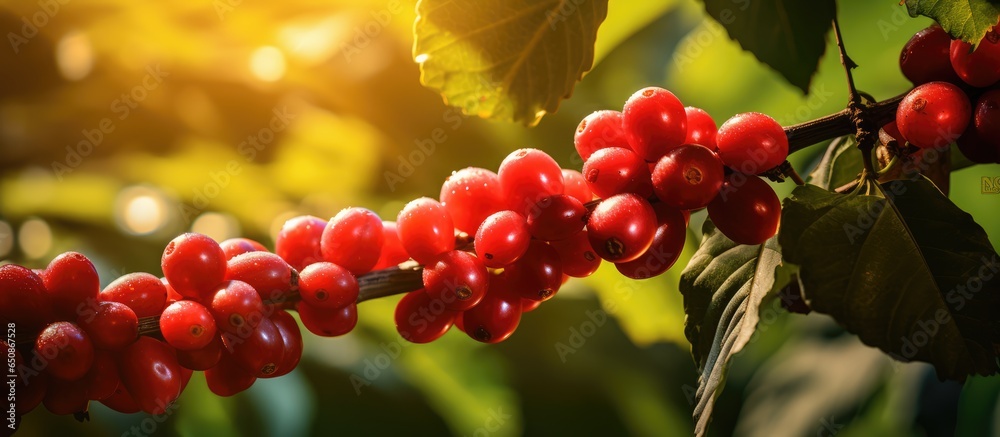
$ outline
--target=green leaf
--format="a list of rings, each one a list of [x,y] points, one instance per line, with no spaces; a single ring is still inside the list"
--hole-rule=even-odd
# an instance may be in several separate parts
[[[716,398],[723,388],[729,360],[749,342],[759,320],[758,310],[762,300],[775,285],[776,269],[781,265],[781,254],[775,237],[760,245],[738,245],[718,231],[710,221],[706,221],[703,230],[703,242],[682,274],[680,285],[686,314],[685,333],[692,347],[692,354],[701,371],[694,412],[696,422],[695,433],[702,436],[706,432]]]
[[[813,310],[831,315],[843,326],[867,344],[881,349],[900,361],[926,361],[934,365],[940,377],[960,380],[971,374],[994,374],[998,370],[994,345],[1000,338],[996,317],[1000,306],[1000,260],[982,228],[966,213],[954,205],[926,178],[915,180],[898,180],[874,187],[881,195],[838,195],[813,186],[798,186],[784,204],[779,238],[786,261],[799,265],[804,297]]]
[[[418,15],[415,25],[414,59],[420,64],[421,82],[426,86],[440,92],[448,104],[462,109],[464,113],[492,119],[536,124],[545,113],[557,110],[561,99],[571,96],[575,84],[593,65],[595,44],[598,28],[606,16],[608,0],[493,0],[473,2],[448,0],[421,0],[416,7]]]
[[[808,182],[831,191],[856,179],[863,167],[862,154],[856,150],[857,143],[853,136],[845,136],[832,140],[820,162],[810,175]]]
[[[995,434],[995,413],[1000,393],[1000,377],[970,377],[966,382],[960,395],[958,409],[958,417],[955,435],[988,435]]]
[[[961,39],[971,44],[977,45],[982,39],[992,26],[996,25],[1000,16],[1000,3],[988,0],[965,0],[961,1],[947,0],[906,0],[905,4],[910,15],[914,17],[921,15],[934,19],[954,38]]]
[[[826,48],[826,35],[836,14],[835,0],[795,1],[771,0],[703,0],[708,13],[726,28],[730,37],[740,43],[743,49],[751,52],[761,61],[775,69],[793,85],[807,93],[813,75]]]

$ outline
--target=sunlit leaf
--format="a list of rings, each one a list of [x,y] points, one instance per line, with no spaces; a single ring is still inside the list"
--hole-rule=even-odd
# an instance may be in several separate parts
[[[905,4],[911,16],[923,15],[935,20],[950,34],[955,38],[961,39],[972,44],[978,44],[983,37],[1000,19],[1000,4],[990,0],[966,0],[962,1],[940,0],[906,0]]]
[[[593,64],[597,29],[607,14],[607,0],[549,0],[541,1],[519,0],[514,1],[496,0],[469,2],[446,0],[421,0],[417,5],[418,16],[415,26],[414,58],[420,64],[422,84],[441,93],[447,103],[460,108],[467,114],[498,120],[537,123],[545,113],[556,111],[562,98],[570,97],[575,84]]]
[[[715,228],[711,221],[706,221],[703,230],[704,237],[700,247],[682,274],[680,288],[684,296],[684,308],[687,315],[685,333],[692,346],[692,354],[701,371],[694,412],[696,422],[695,433],[700,436],[706,434],[716,398],[723,388],[729,362],[749,341],[757,326],[761,301],[776,284],[776,271],[781,264],[781,253],[775,237],[760,245],[738,245]]]

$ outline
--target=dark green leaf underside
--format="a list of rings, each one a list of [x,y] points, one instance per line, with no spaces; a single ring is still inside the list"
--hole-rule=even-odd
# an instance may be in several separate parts
[[[798,187],[784,205],[779,237],[786,261],[799,265],[804,296],[813,310],[829,314],[868,345],[875,346],[902,361],[918,360],[933,363],[941,377],[960,380],[971,374],[992,374],[998,371],[993,345],[1000,337],[996,321],[1000,308],[1000,262],[983,229],[966,213],[953,204],[929,180],[893,180],[879,187],[884,196],[838,195],[811,185]]]
[[[703,242],[682,274],[680,288],[683,295],[686,315],[685,334],[692,346],[692,354],[701,371],[694,415],[696,422],[695,435],[703,435],[707,429],[715,399],[724,386],[725,373],[730,359],[746,345],[755,329],[759,318],[758,312],[761,301],[774,286],[776,270],[782,261],[775,237],[757,246],[737,245],[719,232],[710,221],[706,221],[703,230]]]
[[[575,83],[592,67],[597,30],[607,14],[607,0],[486,0],[473,2],[448,0],[421,0],[417,6],[418,17],[415,23],[414,58],[420,64],[422,84],[441,93],[447,103],[460,108],[467,114],[498,120],[537,123],[545,113],[556,111],[561,100],[571,95]]]
[[[906,0],[906,6],[910,15],[915,16],[922,15],[935,20],[952,36],[973,44],[978,44],[983,37],[1000,19],[1000,2],[985,0]]]
[[[761,61],[775,69],[793,85],[807,93],[813,75],[826,48],[826,37],[836,13],[835,0],[818,0],[806,1],[784,0],[703,0],[708,13],[726,28],[731,38],[739,42],[742,47],[755,55]]]

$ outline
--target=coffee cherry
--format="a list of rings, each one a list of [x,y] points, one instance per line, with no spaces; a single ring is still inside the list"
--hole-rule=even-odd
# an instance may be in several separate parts
[[[779,199],[769,185],[759,177],[734,173],[727,177],[718,195],[708,206],[708,213],[711,220],[722,233],[736,243],[750,245],[761,244],[777,233],[781,212]]]
[[[899,62],[902,73],[915,85],[936,81],[943,81],[957,84],[961,80],[952,67],[950,56],[951,38],[939,25],[933,25],[929,27],[919,31],[905,44],[900,54]]]
[[[462,313],[447,309],[443,301],[433,299],[423,290],[418,290],[407,293],[397,304],[394,314],[394,318],[397,331],[406,340],[415,343],[428,343],[441,337],[449,330],[455,319]]]
[[[256,251],[239,255],[229,260],[227,264],[227,271],[225,277],[227,281],[236,280],[245,282],[256,290],[263,300],[280,300],[286,298],[296,287],[300,279],[298,275],[284,259],[272,253],[260,251]]]
[[[583,119],[578,126],[574,136],[574,146],[579,156],[585,161],[595,152],[601,149],[611,147],[630,148],[629,144],[624,131],[622,112],[607,110],[594,112]]]
[[[422,264],[429,262],[437,255],[454,249],[455,239],[453,222],[445,207],[433,199],[423,197],[409,202],[398,215],[397,222],[397,229],[401,243],[411,257]]]
[[[496,268],[501,268],[516,261],[527,249],[531,238],[526,221],[521,215],[513,211],[505,210],[496,213],[488,217],[481,225],[475,236],[475,248],[477,256],[487,267]]]
[[[326,226],[321,238],[321,251],[324,260],[338,265],[348,270],[355,275],[359,275],[369,272],[379,259],[384,238],[382,228],[382,220],[373,212],[365,208],[352,207],[340,211]]]
[[[77,315],[77,308],[82,304],[96,300],[100,287],[100,283],[96,269],[90,260],[84,255],[74,252],[65,252],[52,260],[41,276],[44,282],[49,302],[56,314],[65,319],[75,319]]]
[[[500,186],[499,178],[496,173],[482,168],[469,167],[452,173],[443,184],[440,193],[440,201],[452,218],[457,229],[470,234],[475,232],[486,217],[502,209],[505,202]]]
[[[587,211],[583,204],[575,198],[565,195],[554,195],[537,202],[527,218],[528,229],[532,236],[544,241],[555,241],[569,238],[583,230],[586,222],[585,218]]]
[[[332,310],[313,307],[299,302],[296,307],[303,325],[311,332],[316,335],[326,337],[333,337],[346,334],[353,330],[357,323],[358,318],[357,311],[357,305],[353,303],[345,307]]]
[[[896,115],[896,122],[901,134],[910,143],[920,148],[943,148],[956,141],[969,124],[971,113],[970,103],[966,95],[957,86],[944,82],[931,82],[917,87],[910,91],[899,104]]]
[[[670,149],[683,144],[687,133],[687,119],[683,105],[670,91],[655,87],[648,87],[637,91],[626,101],[623,111],[623,126],[631,149],[641,158],[648,162],[655,162]]]
[[[226,256],[219,244],[209,237],[194,233],[187,233],[175,238],[166,247],[160,262],[164,275],[175,290],[186,297],[197,300],[211,292],[213,288],[223,281],[226,271]]]
[[[128,347],[119,355],[118,364],[121,375],[122,384],[135,401],[141,410],[149,414],[162,414],[166,412],[167,407],[179,397],[182,389],[182,373],[174,352],[167,344],[149,337],[144,336]]]
[[[562,171],[558,164],[545,152],[535,149],[520,149],[511,153],[504,159],[499,168],[498,175],[502,192],[508,208],[527,217],[535,203],[543,198],[558,194],[563,194],[564,188],[562,177]]]
[[[329,262],[320,262],[308,266],[299,275],[299,293],[304,303],[313,307],[333,310],[345,307],[356,302],[358,298],[359,286],[355,277],[345,268]]]
[[[498,343],[510,337],[516,329],[521,319],[521,299],[516,293],[512,293],[502,282],[502,275],[492,275],[490,283],[490,291],[480,304],[462,314],[462,325],[466,333],[475,340],[485,343]]]
[[[116,351],[128,346],[138,338],[138,317],[132,309],[123,303],[111,301],[97,303],[96,308],[86,308],[77,320],[80,327],[87,333],[95,347],[105,350]]]
[[[238,255],[250,252],[259,251],[265,252],[268,250],[261,243],[247,238],[231,238],[220,243],[220,247],[222,248],[227,260],[230,260]]]
[[[56,322],[47,326],[38,336],[35,341],[34,352],[39,361],[46,364],[46,370],[53,376],[65,381],[74,381],[80,379],[89,371],[94,359],[94,349],[89,337],[79,326],[70,322]]]
[[[99,299],[103,301],[119,302],[126,305],[134,311],[138,318],[158,316],[166,305],[167,291],[160,278],[148,273],[138,272],[124,275],[111,283],[100,292]]]
[[[694,144],[689,144],[672,149],[658,162],[653,172],[653,184],[657,197],[665,204],[678,209],[696,209],[704,207],[717,195],[724,176],[724,170],[722,162],[716,154],[706,147]]]
[[[487,292],[489,274],[485,265],[475,256],[463,251],[451,251],[440,255],[424,267],[422,274],[424,289],[431,300],[440,300],[447,309],[454,311],[463,311],[473,307],[479,303]]]
[[[656,227],[656,219],[654,211],[647,201],[633,194],[621,194],[603,200],[600,204],[595,207],[589,218],[587,227],[591,245],[597,255],[604,259],[614,262],[625,262],[635,259],[648,249],[655,235]]]
[[[218,286],[208,302],[208,308],[215,319],[217,328],[227,332],[237,334],[254,329],[264,316],[264,304],[256,290],[245,282],[233,280],[224,282]]]
[[[995,27],[986,34],[974,51],[972,45],[961,40],[952,40],[950,48],[950,55],[951,65],[959,77],[971,86],[982,88],[988,87],[1000,81],[1000,31]]]
[[[182,350],[193,350],[200,349],[208,345],[216,335],[216,323],[210,311],[205,306],[193,301],[183,300],[172,303],[164,309],[159,320],[160,331],[166,342],[174,348]]]
[[[321,245],[322,236],[328,221],[312,216],[299,216],[285,222],[275,241],[275,253],[297,270],[301,270],[310,264],[323,260]]]
[[[733,169],[748,174],[756,174],[766,171],[783,163],[788,154],[788,139],[783,129],[777,121],[767,115],[759,113],[743,113],[732,117],[720,127],[717,134],[718,154],[724,164]]]
[[[649,167],[643,159],[629,149],[612,147],[596,151],[585,163],[583,167],[583,174],[590,190],[599,197],[604,198],[623,193],[633,193],[645,198],[652,195],[653,189]]]
[[[715,122],[707,112],[699,108],[690,106],[685,108],[687,124],[687,131],[684,144],[696,144],[704,146],[714,151],[718,150],[716,138],[717,132],[717,127]]]

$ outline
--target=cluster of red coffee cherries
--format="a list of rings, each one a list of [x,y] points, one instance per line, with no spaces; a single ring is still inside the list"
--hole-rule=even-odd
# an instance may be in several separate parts
[[[960,40],[953,40],[940,26],[934,25],[916,33],[904,47],[900,57],[900,66],[903,74],[917,86],[907,94],[898,107],[895,121],[884,127],[886,133],[921,149],[944,148],[956,142],[963,155],[977,163],[989,163],[1000,162],[1000,42],[1000,32],[996,26],[984,36],[977,48]]]

